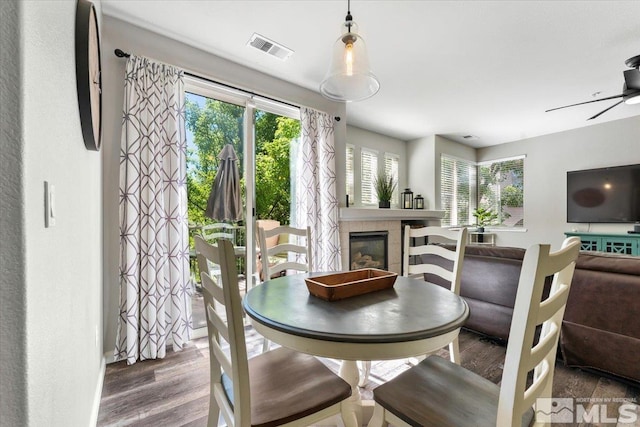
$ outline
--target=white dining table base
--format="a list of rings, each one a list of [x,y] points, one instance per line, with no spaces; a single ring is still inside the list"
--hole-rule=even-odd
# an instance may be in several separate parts
[[[363,418],[362,401],[358,385],[360,377],[357,362],[348,360],[343,360],[340,368],[339,375],[352,386],[352,396],[345,402],[348,406],[345,410],[343,416],[345,427],[358,427],[362,426]]]

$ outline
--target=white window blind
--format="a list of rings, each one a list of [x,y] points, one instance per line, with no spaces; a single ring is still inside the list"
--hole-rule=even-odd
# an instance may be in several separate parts
[[[399,203],[398,188],[398,180],[399,176],[398,172],[399,166],[399,156],[395,154],[391,153],[385,153],[384,158],[385,173],[387,177],[393,177],[396,183],[396,187],[392,195],[391,206],[393,207],[397,207]]]
[[[490,209],[498,214],[496,225],[511,227],[524,227],[524,156],[497,160],[489,162],[478,163],[478,206],[486,209]]]
[[[363,205],[373,204],[377,204],[378,201],[374,186],[374,182],[377,175],[378,167],[378,161],[377,152],[363,148],[361,151],[361,201]]]
[[[346,145],[346,194],[349,198],[349,203],[351,204],[355,202],[355,188],[354,181],[355,169],[354,152],[355,150],[353,145]]]
[[[456,226],[472,224],[474,220],[471,213],[475,206],[476,190],[476,166],[474,162],[444,155],[441,155],[441,209],[445,210],[445,215],[441,222],[442,226]]]

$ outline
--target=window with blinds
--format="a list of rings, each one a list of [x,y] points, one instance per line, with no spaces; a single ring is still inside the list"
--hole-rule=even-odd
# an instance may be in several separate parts
[[[346,149],[346,194],[349,199],[349,204],[355,203],[355,164],[354,155],[355,150],[353,145],[347,144]]]
[[[395,154],[391,153],[385,153],[384,158],[385,173],[387,177],[393,177],[395,182],[398,183],[399,181],[399,156]],[[392,195],[391,204],[392,207],[398,207],[399,203],[398,188],[398,184],[396,184],[396,187]]]
[[[512,158],[496,160],[489,162],[478,163],[478,206],[486,209],[490,209],[498,214],[497,225],[511,227],[524,227],[524,155]]]
[[[378,161],[377,152],[363,148],[361,151],[361,203],[364,205],[378,204],[377,196],[375,191],[374,184],[378,169]]]
[[[455,226],[468,225],[473,223],[473,218],[471,213],[475,206],[476,190],[476,166],[474,162],[444,155],[441,155],[441,209],[445,210],[445,215],[441,222],[442,226]]]

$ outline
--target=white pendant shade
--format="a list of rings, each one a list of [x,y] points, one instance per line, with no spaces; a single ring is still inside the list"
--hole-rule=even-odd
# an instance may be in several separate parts
[[[378,92],[380,85],[376,77],[370,69],[368,56],[365,42],[357,33],[357,27],[354,22],[349,21],[345,23],[347,31],[335,41],[329,70],[319,87],[323,96],[336,101],[359,101],[369,98]]]

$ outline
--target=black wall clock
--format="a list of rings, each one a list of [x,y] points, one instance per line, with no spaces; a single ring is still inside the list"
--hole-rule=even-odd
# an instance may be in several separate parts
[[[87,0],[78,0],[76,15],[75,43],[76,55],[76,70],[77,90],[81,127],[86,149],[99,151],[101,143],[101,117],[102,113],[100,44],[97,18],[94,4]]]

